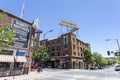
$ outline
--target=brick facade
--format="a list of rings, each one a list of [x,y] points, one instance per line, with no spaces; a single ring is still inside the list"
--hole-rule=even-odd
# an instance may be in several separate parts
[[[83,61],[84,55],[81,50],[83,49],[81,48],[84,48],[90,50],[90,44],[84,42],[76,38],[76,37],[77,36],[72,33],[67,33],[62,35],[61,35],[58,37],[54,39],[48,40],[46,38],[45,43],[46,41],[46,45],[48,48],[48,53],[50,56],[50,60],[52,64],[52,67],[69,68],[72,69],[84,69],[85,67],[85,63]],[[43,44],[44,39],[42,42],[41,40],[41,44]]]

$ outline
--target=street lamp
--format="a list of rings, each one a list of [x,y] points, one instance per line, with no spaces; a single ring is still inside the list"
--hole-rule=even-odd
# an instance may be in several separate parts
[[[46,43],[45,38],[46,34],[53,31],[53,29],[52,29],[47,32],[43,34],[43,46],[46,46]],[[44,54],[45,56],[44,50],[42,54],[42,60],[41,58],[42,61],[41,66],[42,64],[42,68],[43,68],[44,56],[45,58]]]
[[[120,51],[120,47],[118,39],[107,39],[104,41],[116,40],[118,48],[119,52]]]
[[[64,55],[66,56],[65,60],[66,58],[66,68],[67,70],[69,65],[67,64],[69,64],[68,61],[67,63],[69,55],[68,54]]]
[[[44,41],[45,39],[46,34],[53,31],[53,29],[51,30],[47,31],[49,32],[44,33],[43,38]]]

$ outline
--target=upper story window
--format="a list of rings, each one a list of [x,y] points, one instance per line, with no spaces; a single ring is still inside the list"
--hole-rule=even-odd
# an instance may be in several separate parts
[[[55,51],[55,49],[56,48],[52,47],[52,51]]]
[[[57,46],[57,51],[60,51],[61,50],[61,46]]]
[[[74,36],[73,38],[73,42],[75,42]]]
[[[75,49],[75,44],[73,44],[73,49]]]
[[[9,31],[9,29],[7,28],[3,30],[4,33]]]
[[[68,44],[68,35],[65,35],[63,38],[64,44]]]
[[[57,42],[57,44],[60,44],[60,39],[58,39]]]
[[[60,52],[57,52],[57,56],[60,56]]]
[[[55,53],[50,54],[53,56],[55,56]]]
[[[50,52],[50,47],[47,47],[48,52]]]
[[[69,55],[67,51],[66,50],[63,54],[63,56]]]
[[[76,55],[76,52],[74,52],[74,55]]]
[[[60,39],[57,40],[57,45],[60,45]]]
[[[50,45],[49,41],[47,44],[48,48]]]
[[[65,43],[64,48],[68,48],[68,44],[66,44]]]
[[[54,42],[53,40],[51,45],[54,46]]]

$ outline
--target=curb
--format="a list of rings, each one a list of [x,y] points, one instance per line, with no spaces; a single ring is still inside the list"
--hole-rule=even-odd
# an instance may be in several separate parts
[[[36,78],[43,77],[48,74],[49,74],[49,73],[45,71],[43,72],[38,72],[40,73],[36,72],[32,72],[27,75],[23,75],[15,76],[4,77],[0,78],[0,80],[34,80]]]

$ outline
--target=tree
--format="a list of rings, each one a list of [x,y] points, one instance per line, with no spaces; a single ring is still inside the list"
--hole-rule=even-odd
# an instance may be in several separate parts
[[[94,63],[98,66],[101,64],[102,58],[101,54],[97,53],[98,52],[93,52],[92,56],[94,57]]]
[[[89,64],[93,63],[92,62],[92,55],[90,51],[84,48],[83,47],[82,51],[84,55],[84,59],[83,60],[86,64],[87,65],[86,68],[87,70],[89,68]]]
[[[108,60],[107,59],[102,57],[101,62],[99,65],[102,66],[104,66],[108,64]]]
[[[114,61],[111,59],[107,59],[107,65],[112,65]]]
[[[37,62],[43,59],[45,60],[43,61],[47,61],[49,58],[49,56],[47,52],[47,48],[44,46],[39,46],[38,49],[33,51],[33,57],[32,55],[33,60]]]
[[[9,48],[11,47],[13,42],[15,41],[14,36],[15,36],[14,29],[7,25],[1,24],[0,25],[0,49],[4,49]],[[0,20],[2,20],[6,14],[4,13],[6,12],[4,12],[0,14]]]
[[[117,63],[120,64],[120,56],[117,56]]]

